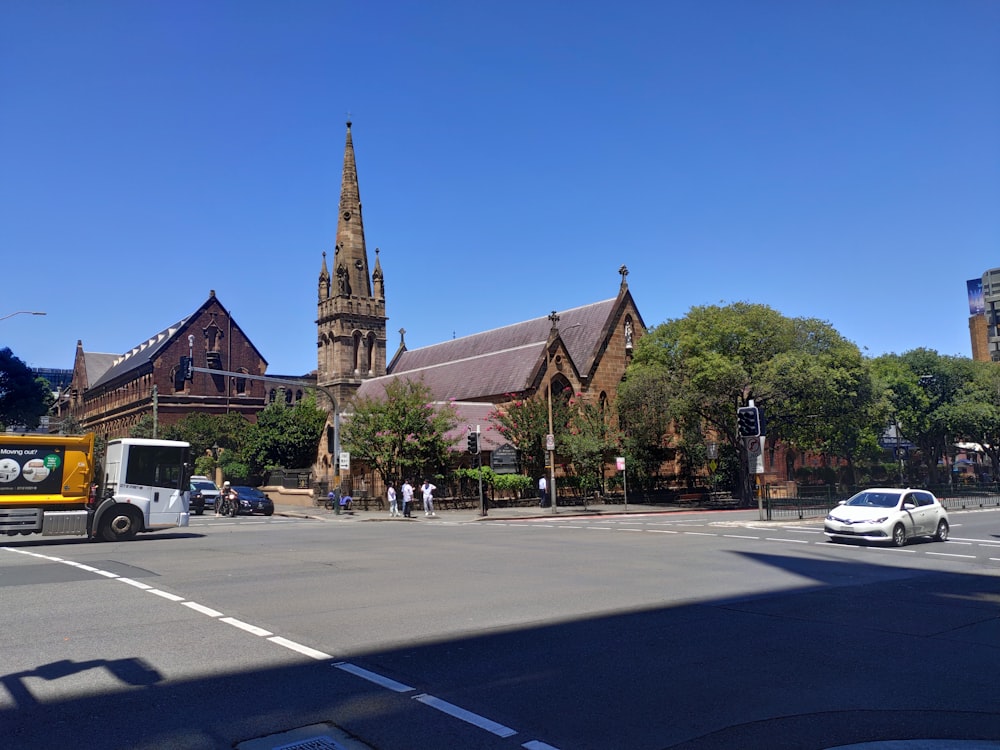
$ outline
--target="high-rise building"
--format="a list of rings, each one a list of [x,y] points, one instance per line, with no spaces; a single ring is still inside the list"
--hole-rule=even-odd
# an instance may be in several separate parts
[[[970,339],[973,359],[979,361],[1000,361],[1000,268],[994,268],[984,272],[981,278],[967,281],[967,288],[969,304],[969,321]]]

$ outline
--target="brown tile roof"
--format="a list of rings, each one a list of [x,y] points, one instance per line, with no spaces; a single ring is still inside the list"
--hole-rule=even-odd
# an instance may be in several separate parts
[[[506,394],[522,392],[531,386],[544,360],[545,345],[552,325],[547,315],[527,321],[413,350],[404,351],[393,364],[391,372],[385,376],[364,381],[357,394],[362,397],[378,398],[384,395],[385,385],[391,380],[402,376],[424,381],[436,400],[498,400]],[[587,373],[601,344],[605,325],[617,302],[615,298],[559,312],[558,328],[569,355],[578,372]]]

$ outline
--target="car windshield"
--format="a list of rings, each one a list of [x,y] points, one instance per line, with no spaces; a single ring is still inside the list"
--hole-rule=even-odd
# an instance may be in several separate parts
[[[845,505],[858,507],[892,508],[898,506],[900,495],[896,493],[863,492],[851,498]]]
[[[262,498],[264,494],[255,488],[244,486],[236,486],[232,488],[237,491],[238,494],[257,499]]]
[[[192,486],[199,490],[208,490],[213,491],[217,490],[216,486],[212,482],[200,481],[191,481]]]

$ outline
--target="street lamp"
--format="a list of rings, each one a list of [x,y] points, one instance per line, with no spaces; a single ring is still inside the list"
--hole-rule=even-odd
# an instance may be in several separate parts
[[[25,314],[37,316],[44,316],[48,313],[37,311],[17,311],[0,317],[0,321],[16,316],[16,315]]]

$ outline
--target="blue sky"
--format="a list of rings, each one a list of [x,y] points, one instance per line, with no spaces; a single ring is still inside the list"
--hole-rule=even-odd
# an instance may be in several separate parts
[[[408,347],[423,346],[615,296],[622,263],[647,327],[684,316],[692,306],[745,301],[766,304],[788,316],[823,318],[871,356],[923,347],[970,357],[966,281],[1000,265],[1000,3],[990,0],[664,0],[656,2],[448,2],[8,0],[0,5],[0,236],[4,269],[0,313],[41,309],[46,317],[19,315],[0,322],[0,342],[33,367],[71,367],[78,338],[88,351],[122,353],[198,308],[213,290],[278,374],[305,374],[316,367],[316,291],[322,251],[333,251],[347,115],[351,114],[370,263],[379,247],[386,284],[390,353],[405,327]]]

